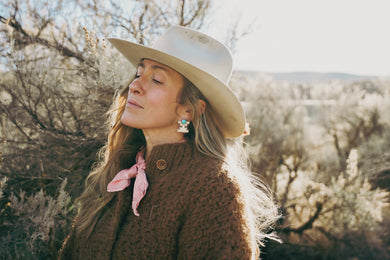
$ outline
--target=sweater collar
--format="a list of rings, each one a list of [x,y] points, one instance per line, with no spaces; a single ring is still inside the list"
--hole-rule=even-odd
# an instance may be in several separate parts
[[[146,162],[146,167],[145,171],[149,179],[162,173],[169,171],[178,167],[187,161],[195,155],[196,149],[190,139],[185,142],[177,143],[165,144],[154,146]]]

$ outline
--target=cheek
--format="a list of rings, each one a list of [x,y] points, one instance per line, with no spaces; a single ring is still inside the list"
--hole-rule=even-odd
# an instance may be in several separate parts
[[[167,92],[163,91],[156,91],[152,93],[151,92],[148,98],[149,104],[154,107],[152,108],[157,108],[160,110],[171,110],[175,108],[177,104],[177,99],[174,93]]]
[[[149,116],[156,122],[160,122],[165,124],[169,122],[171,124],[176,123],[178,119],[177,107],[178,105],[172,96],[170,99],[161,99],[155,100],[157,101],[153,103],[153,113]]]

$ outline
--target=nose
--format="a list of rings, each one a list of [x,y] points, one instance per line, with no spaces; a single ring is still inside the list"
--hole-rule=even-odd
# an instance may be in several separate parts
[[[144,91],[142,86],[141,79],[142,75],[141,77],[135,79],[130,83],[129,88],[129,93],[135,95],[143,95]]]

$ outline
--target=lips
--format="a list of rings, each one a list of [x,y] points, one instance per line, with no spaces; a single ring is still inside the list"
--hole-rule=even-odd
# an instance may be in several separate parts
[[[134,108],[143,109],[143,108],[139,103],[132,99],[127,102],[127,107]]]

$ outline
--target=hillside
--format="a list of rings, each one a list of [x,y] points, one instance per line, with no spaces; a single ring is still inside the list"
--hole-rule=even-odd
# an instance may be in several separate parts
[[[349,81],[353,81],[376,78],[376,76],[372,76],[368,75],[367,76],[344,73],[328,72],[330,73],[310,72],[296,72],[276,73],[272,73],[256,71],[236,71],[234,72],[240,75],[253,77],[259,74],[264,74],[269,75],[276,81],[285,81],[297,83],[321,82],[334,80]]]

